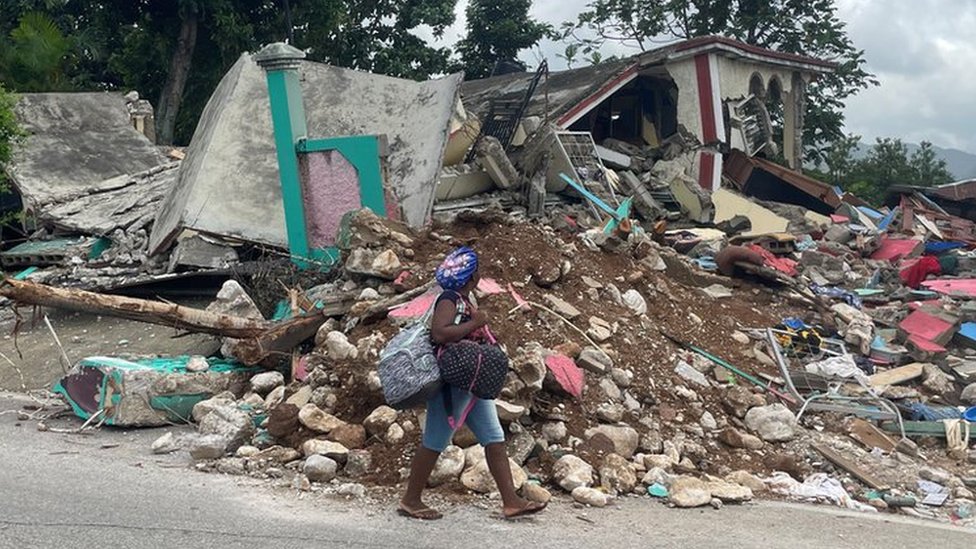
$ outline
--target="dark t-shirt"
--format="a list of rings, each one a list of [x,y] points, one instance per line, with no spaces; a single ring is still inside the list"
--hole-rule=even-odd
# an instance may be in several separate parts
[[[460,293],[450,290],[444,290],[435,302],[435,311],[442,301],[450,301],[455,307],[457,310],[459,302],[464,303],[463,310],[460,314],[455,314],[453,324],[457,325],[471,320],[471,305],[464,299]]]

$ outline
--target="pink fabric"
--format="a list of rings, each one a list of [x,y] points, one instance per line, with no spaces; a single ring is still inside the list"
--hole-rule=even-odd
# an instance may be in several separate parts
[[[924,280],[931,274],[937,275],[941,273],[941,267],[937,259],[932,256],[924,256],[899,272],[899,276],[903,283],[910,288],[917,289]]]
[[[432,305],[438,296],[438,293],[428,292],[417,297],[405,304],[392,310],[389,314],[390,318],[401,320],[407,320],[418,319],[424,315]]]
[[[505,290],[493,279],[489,278],[481,278],[478,284],[477,289],[483,293],[489,295],[504,293]]]
[[[558,354],[552,354],[545,357],[545,364],[552,373],[559,385],[570,394],[578,398],[581,397],[584,384],[584,375],[583,370],[578,367],[572,359],[564,355]]]
[[[508,289],[513,298],[520,309],[525,310],[531,310],[531,306],[529,304],[521,295],[517,293],[512,284],[508,284]]]
[[[778,257],[759,245],[751,244],[748,248],[762,256],[764,262],[764,266],[769,267],[793,277],[797,276],[798,272],[796,268],[797,262],[787,258]]]

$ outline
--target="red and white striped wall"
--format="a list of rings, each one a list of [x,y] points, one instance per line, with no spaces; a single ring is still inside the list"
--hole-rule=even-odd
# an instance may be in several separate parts
[[[705,145],[714,144],[725,139],[725,127],[720,94],[721,90],[718,74],[717,60],[715,54],[699,54],[694,58],[695,62],[702,133],[702,141]],[[710,191],[714,191],[720,188],[722,168],[722,153],[702,148],[698,155],[699,168],[698,181],[701,187]]]

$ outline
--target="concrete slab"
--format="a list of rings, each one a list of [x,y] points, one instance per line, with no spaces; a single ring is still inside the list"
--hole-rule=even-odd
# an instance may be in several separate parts
[[[923,365],[920,363],[914,363],[875,374],[869,377],[869,384],[873,387],[889,386],[907,382],[921,377],[923,370]]]
[[[24,144],[16,148],[9,170],[13,183],[24,199],[26,208],[37,211],[41,205],[67,200],[117,186],[111,179],[118,176],[142,172],[165,162],[165,158],[149,140],[132,126],[124,97],[121,93],[38,93],[20,95],[15,111],[18,120],[29,135]]]
[[[150,252],[157,253],[168,247],[182,228],[286,248],[287,242],[265,74],[247,53],[224,76],[205,108],[180,171],[178,183],[161,206],[150,241]],[[416,228],[429,218],[462,75],[458,74],[422,83],[304,61],[300,68],[309,137],[329,137],[359,135],[387,135],[390,148],[387,182],[396,193],[406,222]]]
[[[105,189],[54,205],[49,206],[38,212],[38,219],[42,222],[64,230],[107,236],[116,229],[131,230],[142,228],[153,221],[160,203],[176,183],[179,163],[162,164],[139,174],[121,176],[102,182]]]
[[[751,230],[745,233],[744,236],[785,232],[789,223],[787,219],[760,205],[755,203],[740,195],[726,189],[722,188],[712,193],[712,201],[715,207],[714,223],[720,223],[730,219],[737,215],[742,215],[749,218],[751,223]]]

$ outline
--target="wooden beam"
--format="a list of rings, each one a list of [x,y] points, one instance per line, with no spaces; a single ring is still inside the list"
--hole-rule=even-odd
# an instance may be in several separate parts
[[[19,303],[122,318],[173,327],[177,329],[241,339],[260,336],[273,326],[269,322],[216,313],[175,304],[120,296],[101,294],[82,290],[61,288],[5,277],[0,286],[0,297],[5,297]]]
[[[846,471],[869,487],[873,489],[881,491],[889,489],[888,485],[878,480],[862,469],[857,465],[832,449],[822,444],[815,443],[811,446],[828,460],[838,467]]]
[[[857,418],[852,421],[849,433],[849,436],[863,445],[869,450],[877,448],[890,453],[896,450],[896,442],[880,429],[870,422]]]

